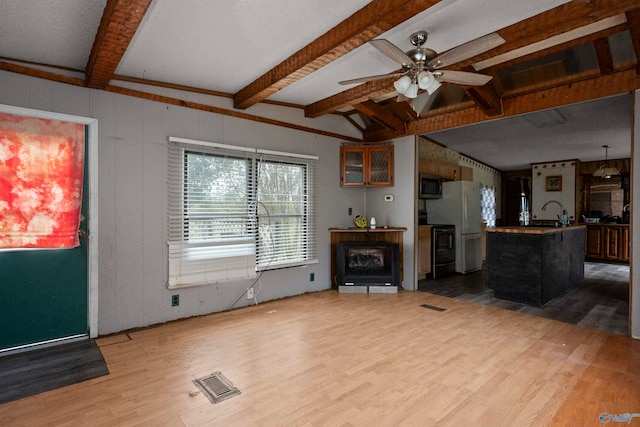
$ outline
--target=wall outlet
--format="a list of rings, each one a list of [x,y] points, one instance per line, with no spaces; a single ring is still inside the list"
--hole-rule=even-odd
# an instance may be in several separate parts
[[[316,273],[312,272],[311,271],[309,280],[312,282],[315,280],[315,274]]]
[[[174,307],[179,306],[179,295],[172,295],[171,298],[171,306]]]
[[[394,200],[394,196],[392,194],[388,194],[384,196],[384,198],[385,202],[393,202]]]
[[[247,299],[254,299],[254,288],[248,288],[246,293]]]

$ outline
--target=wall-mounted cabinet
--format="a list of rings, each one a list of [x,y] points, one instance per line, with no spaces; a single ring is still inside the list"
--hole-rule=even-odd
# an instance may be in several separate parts
[[[419,172],[437,176],[447,180],[464,180],[473,181],[473,168],[457,165],[450,163],[434,161],[426,159],[419,159]]]
[[[345,145],[341,145],[341,186],[346,187],[376,187],[393,186],[393,145]]]

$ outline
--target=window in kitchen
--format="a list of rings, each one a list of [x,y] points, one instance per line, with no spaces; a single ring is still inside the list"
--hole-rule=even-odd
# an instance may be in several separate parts
[[[168,283],[170,288],[253,278],[258,271],[306,264],[316,262],[315,201],[314,194],[316,157],[299,155],[171,138],[169,150],[169,278]]]
[[[496,221],[496,192],[495,188],[485,185],[481,185],[481,212],[482,220],[486,223],[487,227],[495,227]]]

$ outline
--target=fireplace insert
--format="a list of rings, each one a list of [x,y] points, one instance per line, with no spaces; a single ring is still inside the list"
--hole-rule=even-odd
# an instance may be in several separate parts
[[[336,283],[340,285],[376,285],[399,286],[399,247],[397,243],[374,241],[354,241],[352,242],[341,242],[336,245],[336,267],[337,272]]]

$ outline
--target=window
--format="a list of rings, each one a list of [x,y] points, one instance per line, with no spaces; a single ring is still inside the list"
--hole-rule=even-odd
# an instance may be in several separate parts
[[[482,219],[487,225],[487,227],[495,227],[496,221],[496,192],[495,188],[485,185],[481,185],[481,213]]]
[[[169,287],[173,288],[231,280],[249,279],[255,277],[257,271],[305,264],[316,261],[314,183],[315,157],[281,153],[171,138],[169,153]]]

